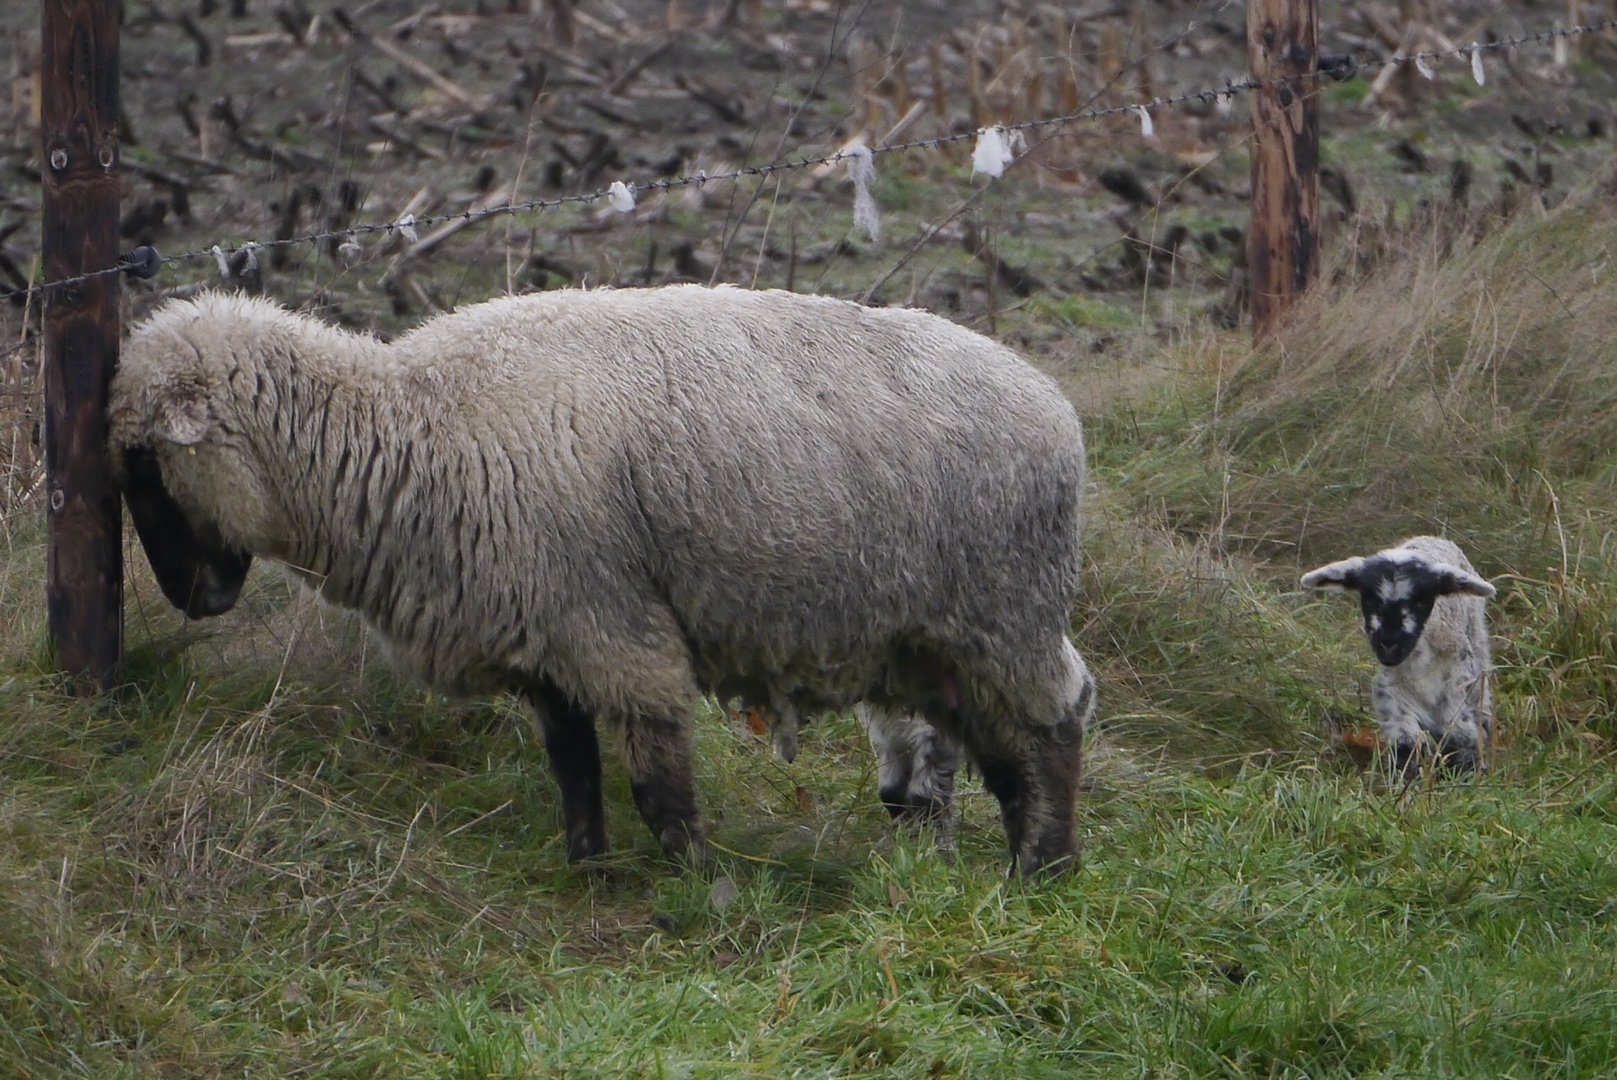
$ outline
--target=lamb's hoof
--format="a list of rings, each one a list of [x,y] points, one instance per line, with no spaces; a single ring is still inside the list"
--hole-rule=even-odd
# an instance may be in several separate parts
[[[1395,778],[1410,779],[1419,774],[1423,758],[1422,747],[1420,743],[1412,741],[1402,741],[1391,745],[1391,767]]]

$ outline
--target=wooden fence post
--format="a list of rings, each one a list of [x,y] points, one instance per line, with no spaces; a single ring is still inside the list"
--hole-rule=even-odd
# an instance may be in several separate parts
[[[48,517],[47,603],[49,628],[59,664],[81,688],[108,688],[117,680],[122,648],[122,507],[108,468],[105,409],[119,344],[118,277],[113,274],[46,291],[44,307],[45,445]],[[42,253],[46,284],[117,266],[119,218],[119,0],[43,0],[41,72]]]
[[[1251,308],[1255,337],[1261,339],[1271,332],[1282,314],[1319,274],[1318,160],[1318,0],[1247,0],[1247,31],[1252,78],[1263,83],[1252,96],[1251,215],[1248,239]]]

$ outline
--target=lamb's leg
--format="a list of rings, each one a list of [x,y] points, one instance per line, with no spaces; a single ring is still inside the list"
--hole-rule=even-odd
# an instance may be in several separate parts
[[[951,815],[955,775],[959,765],[959,746],[920,716],[895,714],[883,709],[861,704],[857,712],[865,726],[878,761],[878,791],[884,805],[893,817],[935,822],[946,829]]]
[[[1481,735],[1476,724],[1470,717],[1461,715],[1453,718],[1445,730],[1435,738],[1437,753],[1445,769],[1451,772],[1466,774],[1475,774],[1480,766]]]
[[[607,850],[602,797],[601,761],[594,717],[578,706],[554,684],[544,681],[529,685],[522,694],[534,709],[556,779],[561,791],[569,861],[576,861],[603,853]]]
[[[1476,774],[1483,768],[1482,751],[1488,740],[1492,719],[1492,706],[1485,675],[1480,675],[1457,693],[1452,709],[1445,700],[1440,706],[1440,714],[1446,717],[1446,726],[1439,740],[1439,748],[1445,767],[1457,773]]]
[[[618,726],[621,759],[628,773],[636,807],[667,855],[695,867],[705,867],[712,859],[699,818],[695,797],[693,724],[688,709],[683,713],[637,713],[624,718]]]
[[[1392,767],[1395,776],[1408,777],[1418,770],[1426,747],[1426,735],[1420,720],[1420,713],[1389,685],[1382,683],[1379,677],[1371,692],[1379,721],[1383,742],[1392,749]]]

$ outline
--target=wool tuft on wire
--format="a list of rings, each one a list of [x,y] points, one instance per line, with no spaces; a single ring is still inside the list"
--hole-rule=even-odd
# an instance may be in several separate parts
[[[614,180],[608,190],[608,197],[611,207],[620,213],[627,214],[632,212],[636,207],[636,201],[633,188],[620,180]]]
[[[1422,77],[1429,81],[1435,80],[1435,73],[1424,55],[1417,53],[1414,57],[1414,62],[1417,70]]]
[[[420,240],[415,226],[415,215],[406,212],[395,225],[405,241],[413,245]]]
[[[1154,124],[1149,111],[1144,105],[1136,105],[1135,109],[1140,119],[1142,137],[1149,139],[1154,139]]]
[[[1477,42],[1473,42],[1471,53],[1471,70],[1476,83],[1480,86],[1485,85],[1486,78],[1481,55],[1481,47]]]
[[[219,272],[222,278],[228,281],[231,276],[228,258],[220,246],[216,244],[211,247],[210,252],[214,259]]]
[[[878,209],[872,194],[871,187],[875,174],[874,155],[868,146],[856,145],[845,149],[844,155],[850,177],[855,187],[853,226],[863,231],[872,244],[880,244],[881,227]]]
[[[1005,166],[1014,161],[1014,156],[1005,130],[999,124],[979,131],[973,155],[973,173],[982,173],[996,179],[1003,176]]]

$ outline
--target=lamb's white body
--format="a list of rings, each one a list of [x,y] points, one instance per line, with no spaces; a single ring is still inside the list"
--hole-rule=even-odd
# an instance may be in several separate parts
[[[1419,536],[1371,556],[1345,560],[1312,572],[1303,578],[1304,586],[1355,589],[1361,593],[1367,632],[1374,646],[1378,637],[1413,636],[1412,647],[1392,649],[1393,663],[1383,658],[1373,686],[1373,698],[1383,738],[1406,763],[1426,745],[1462,767],[1476,767],[1492,731],[1493,709],[1490,684],[1491,654],[1484,599],[1493,594],[1493,587],[1479,577],[1459,546],[1441,537]],[[1432,607],[1422,623],[1418,606],[1424,592]]]
[[[1412,654],[1398,666],[1381,666],[1374,682],[1373,697],[1384,739],[1395,746],[1418,742],[1424,732],[1442,752],[1474,757],[1486,746],[1494,723],[1490,681],[1491,650],[1483,597],[1463,593],[1439,597]],[[1416,552],[1473,574],[1474,568],[1458,546],[1448,540],[1434,537],[1416,537],[1397,549]]]

